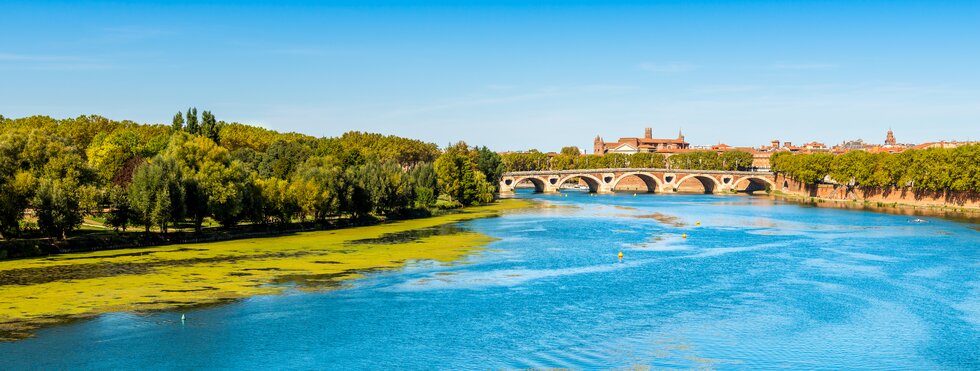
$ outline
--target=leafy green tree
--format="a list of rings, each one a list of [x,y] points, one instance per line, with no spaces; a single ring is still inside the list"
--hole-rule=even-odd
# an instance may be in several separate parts
[[[68,232],[80,226],[83,220],[80,209],[77,194],[78,183],[71,179],[50,179],[44,178],[39,181],[37,192],[33,202],[37,218],[39,229],[48,236],[66,239]]]
[[[717,170],[743,170],[752,167],[754,158],[753,154],[749,152],[738,150],[734,150],[730,151],[726,151],[719,155],[719,159],[721,163],[721,167]]]
[[[0,237],[9,238],[19,232],[19,226],[24,210],[29,206],[29,200],[33,198],[36,182],[35,177],[30,168],[24,152],[27,145],[27,139],[23,132],[18,130],[12,130],[0,135]]]
[[[576,146],[567,146],[562,148],[561,147],[560,153],[561,155],[574,156],[578,156],[582,154],[581,150]]]
[[[141,166],[136,170],[128,190],[130,206],[134,213],[134,220],[144,226],[147,233],[154,224],[165,234],[169,227],[183,218],[184,214],[183,174],[181,168],[173,158],[161,156],[157,157]]]
[[[665,167],[665,157],[660,153],[640,152],[632,155],[629,158],[629,167],[634,168],[661,168]]]
[[[434,164],[441,195],[446,195],[463,205],[472,205],[482,202],[486,199],[484,191],[487,187],[493,190],[493,185],[489,184],[485,176],[477,169],[475,163],[458,147],[448,149]],[[490,198],[492,200],[492,190]]]
[[[186,127],[186,131],[191,134],[199,134],[201,129],[198,120],[197,110],[195,106],[194,108],[189,108],[186,115],[187,126]]]
[[[172,123],[172,128],[174,132],[181,131],[183,130],[184,125],[185,121],[182,112],[178,111],[173,118]]]
[[[19,226],[24,210],[29,206],[29,201],[33,198],[37,183],[33,175],[29,172],[21,170],[0,176],[0,238],[7,239],[19,232]]]
[[[358,219],[368,215],[373,208],[370,191],[366,188],[360,180],[359,168],[351,167],[347,167],[334,185],[334,187],[339,196],[339,211],[348,214],[354,219]]]
[[[457,152],[446,152],[436,160],[435,165],[440,192],[465,205],[469,204],[475,197],[475,182],[474,165],[467,155]]]
[[[210,213],[210,207],[208,195],[196,177],[191,176],[182,178],[184,194],[184,200],[185,216],[191,219],[195,232],[200,233],[205,219]]]
[[[258,178],[256,183],[261,193],[262,199],[264,218],[278,224],[288,224],[296,214],[300,211],[301,207],[295,198],[296,192],[290,192],[290,182],[282,179],[273,178],[265,179]]]
[[[610,153],[602,156],[606,166],[612,168],[626,168],[630,166],[630,155],[619,153]]]
[[[112,227],[117,231],[121,229],[124,231],[134,220],[133,210],[130,208],[128,196],[125,189],[119,186],[114,186],[110,189],[109,196],[109,202],[110,210],[106,215],[106,225]]]
[[[59,153],[58,156],[50,157],[41,170],[38,186],[32,205],[38,219],[38,227],[47,235],[63,239],[67,238],[67,233],[81,225],[83,211],[80,205],[81,190],[86,182],[90,182],[94,177],[81,155],[71,147],[65,147],[57,142],[52,142],[48,148],[54,153]]]
[[[504,165],[500,155],[486,147],[483,146],[475,148],[475,162],[478,170],[486,176],[486,180],[490,183],[496,193],[501,178],[504,171]]]
[[[374,212],[383,215],[397,214],[410,206],[411,198],[411,185],[408,175],[404,172],[399,164],[392,159],[383,163],[371,161],[361,167],[359,180],[362,187],[368,191]]]
[[[418,209],[426,209],[434,206],[438,196],[438,181],[435,169],[431,163],[422,163],[412,168],[408,175],[411,180],[413,199],[413,206]]]
[[[290,178],[297,167],[309,158],[312,154],[311,149],[301,143],[294,141],[277,140],[270,145],[266,153],[258,167],[259,174],[265,178],[273,177],[275,178],[286,179]]]
[[[202,117],[200,129],[200,134],[205,137],[210,139],[216,143],[220,142],[219,139],[219,128],[218,123],[215,118],[213,114],[209,111],[206,110],[202,112]]]

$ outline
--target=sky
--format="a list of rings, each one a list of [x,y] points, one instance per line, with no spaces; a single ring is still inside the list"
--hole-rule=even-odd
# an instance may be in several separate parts
[[[556,150],[571,144],[590,151],[596,134],[607,140],[639,136],[651,126],[655,137],[674,138],[680,129],[693,145],[757,146],[776,139],[799,144],[815,140],[831,146],[853,138],[881,144],[889,127],[901,143],[980,138],[980,1],[496,1],[42,1],[3,0],[0,12],[0,114],[10,118],[41,114],[61,118],[90,114],[149,123],[168,123],[176,112],[192,106],[211,111],[221,120],[319,136],[335,136],[351,129],[404,136],[444,145],[459,140],[500,150]]]

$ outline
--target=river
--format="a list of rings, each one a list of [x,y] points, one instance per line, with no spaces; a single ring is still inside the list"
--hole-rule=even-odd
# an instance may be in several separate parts
[[[256,296],[231,303],[183,311],[146,314],[112,313],[88,320],[41,329],[33,338],[0,344],[0,369],[498,369],[567,367],[578,369],[638,367],[736,369],[980,369],[980,234],[975,225],[935,218],[916,224],[907,216],[807,207],[760,197],[697,195],[603,195],[569,192],[564,195],[518,194],[548,205],[460,223],[460,227],[500,239],[457,263],[412,262],[402,269],[373,273],[330,291],[289,290],[285,295]]]

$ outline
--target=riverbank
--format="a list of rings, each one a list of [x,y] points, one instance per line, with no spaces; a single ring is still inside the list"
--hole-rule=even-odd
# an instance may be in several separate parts
[[[844,209],[869,211],[883,213],[921,217],[938,217],[977,224],[980,223],[980,209],[970,207],[914,204],[898,202],[886,202],[866,200],[844,200],[809,196],[773,190],[768,197],[776,200],[793,202],[811,206]]]
[[[118,231],[89,219],[85,225],[90,228],[76,231],[67,239],[63,240],[47,237],[21,238],[0,240],[0,260],[11,259],[32,258],[58,254],[139,248],[190,243],[205,243],[243,239],[282,236],[298,233],[367,226],[393,221],[435,217],[460,212],[460,209],[439,210],[423,210],[414,214],[402,215],[397,219],[380,219],[376,217],[357,219],[338,218],[323,222],[296,222],[285,224],[242,224],[231,227],[217,227],[216,225],[204,228],[198,233],[191,228],[172,228],[169,233],[145,232],[137,227],[124,231]]]
[[[496,216],[503,212],[531,206],[531,201],[511,199],[484,206],[468,208],[454,214],[392,222],[370,226],[300,233],[275,237],[244,239],[216,242],[57,255],[41,258],[0,261],[0,341],[10,341],[28,337],[39,327],[120,311],[147,312],[218,303],[258,295],[280,294],[288,289],[309,290],[329,290],[340,286],[347,280],[362,277],[365,272],[400,268],[414,261],[426,260],[449,264],[460,260],[494,240],[489,236],[456,228],[452,224],[463,221]]]

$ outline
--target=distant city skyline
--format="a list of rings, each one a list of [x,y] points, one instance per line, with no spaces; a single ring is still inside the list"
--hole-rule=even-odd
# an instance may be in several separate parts
[[[596,134],[609,140],[640,135],[650,126],[655,137],[674,137],[681,128],[691,145],[759,146],[775,139],[801,144],[815,140],[830,146],[854,139],[880,144],[891,127],[900,143],[980,139],[980,47],[980,3],[972,1],[697,1],[653,1],[561,2],[477,1],[464,6],[446,1],[322,1],[13,1],[5,2],[0,35],[0,114],[11,118],[41,114],[59,118],[90,114],[149,123],[168,123],[173,114],[193,106],[214,112],[218,119],[319,136],[334,136],[353,129],[416,138],[442,145],[459,140],[501,151],[535,149],[552,152],[570,144],[588,151]]]

